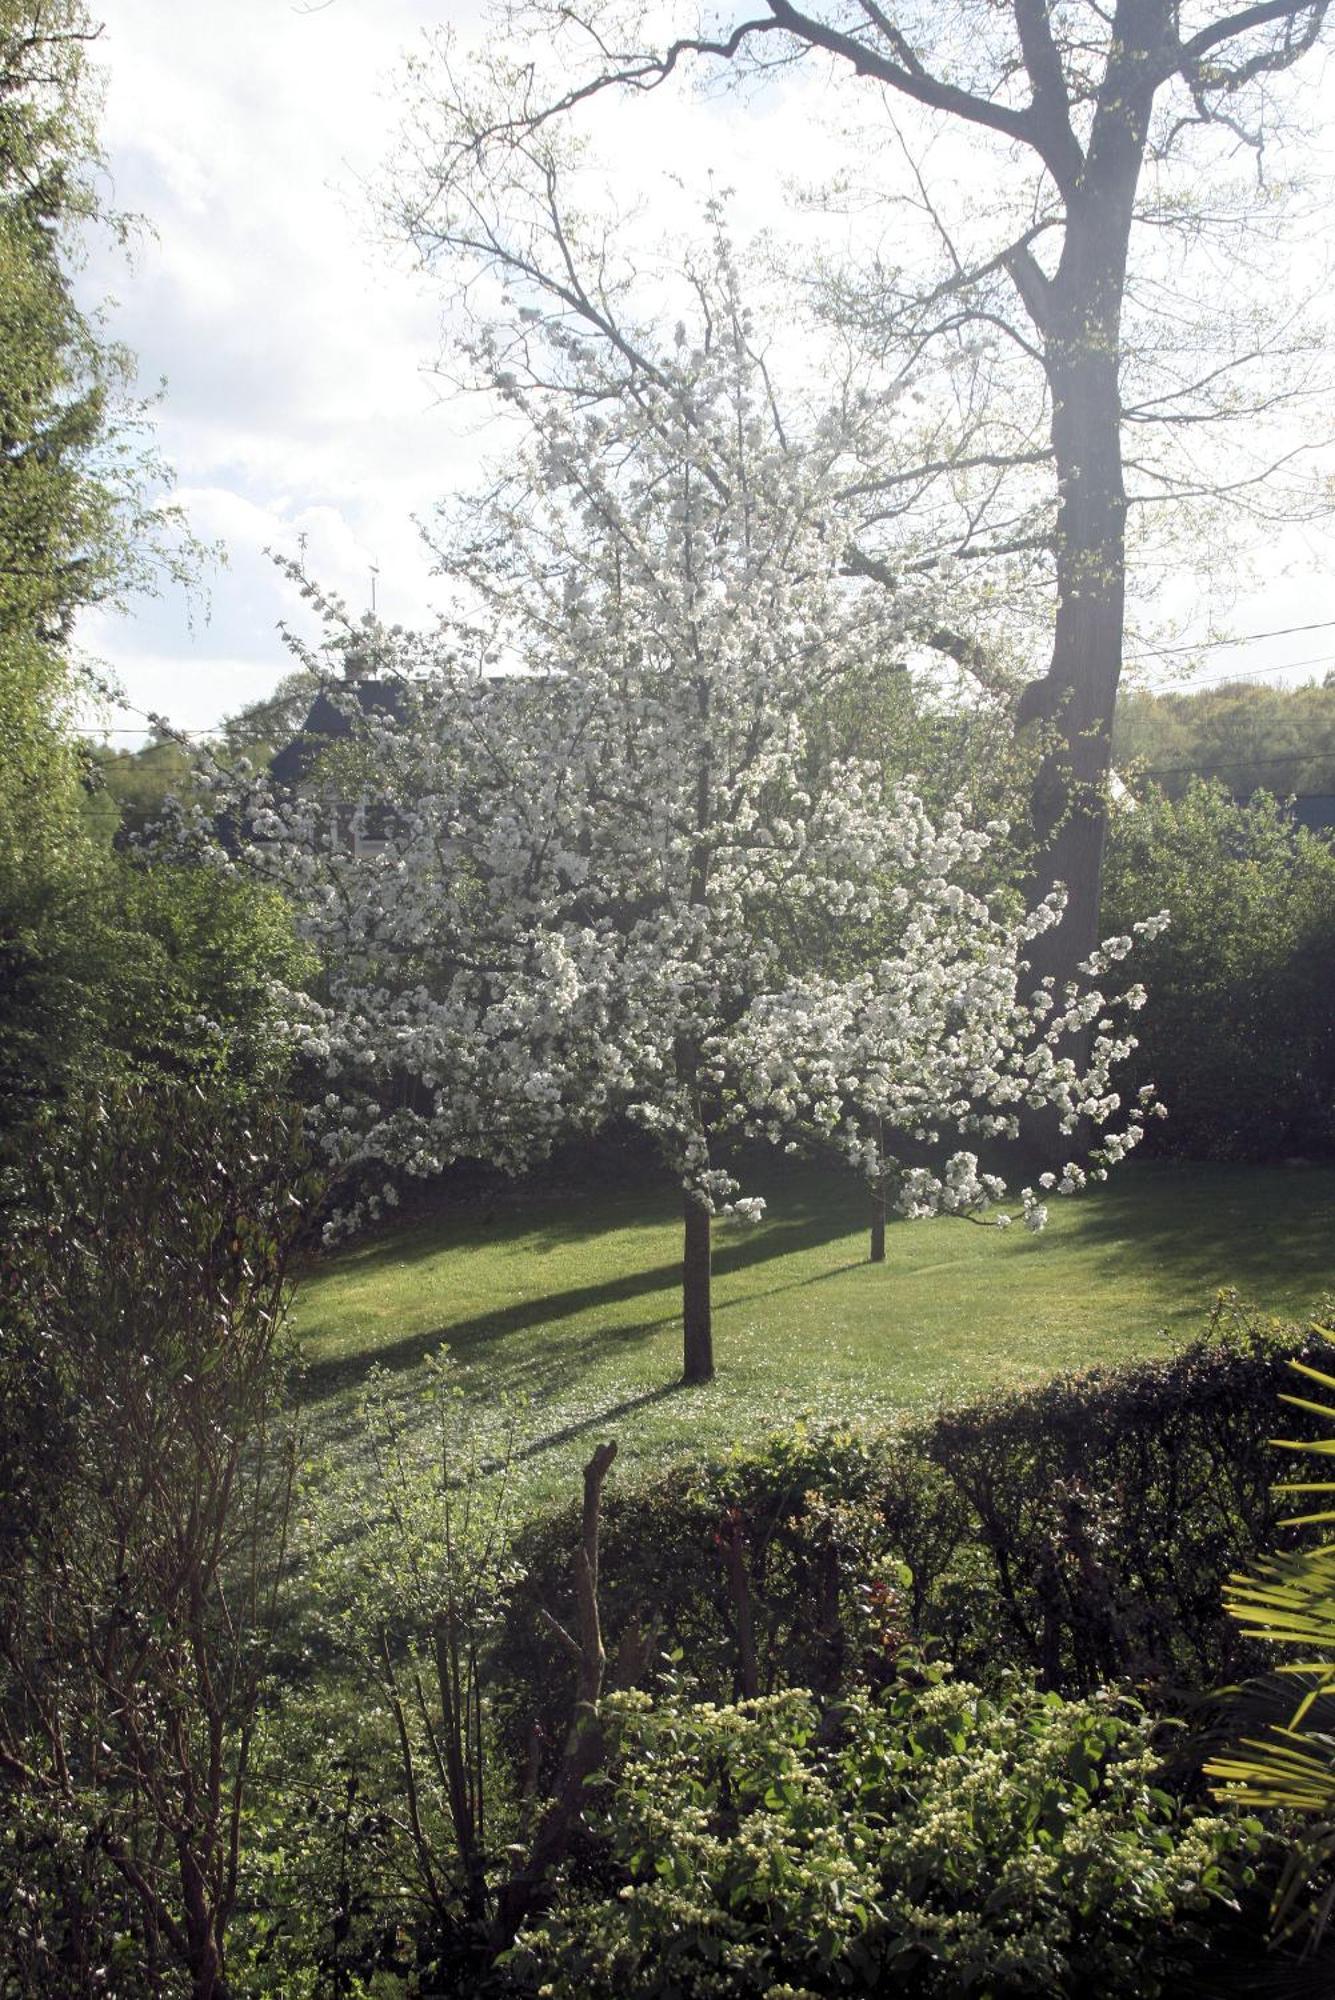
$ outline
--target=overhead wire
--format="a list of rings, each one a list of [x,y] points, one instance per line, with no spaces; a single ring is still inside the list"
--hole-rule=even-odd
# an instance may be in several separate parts
[[[1125,653],[1126,658],[1152,658],[1164,655],[1210,651],[1239,646],[1279,637],[1320,630],[1335,629],[1335,618],[1258,632],[1224,637],[1217,639],[1141,648]]]
[[[1210,775],[1219,771],[1261,769],[1290,766],[1296,764],[1330,764],[1335,768],[1335,749],[1328,751],[1317,750],[1274,757],[1215,759],[1204,754],[1191,764],[1168,767],[1140,766],[1133,758],[1127,761],[1142,776]]]

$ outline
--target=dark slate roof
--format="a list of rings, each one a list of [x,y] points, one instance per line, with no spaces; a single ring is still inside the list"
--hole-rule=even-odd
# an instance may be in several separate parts
[[[1291,809],[1293,817],[1299,826],[1311,831],[1326,831],[1335,829],[1335,794],[1310,794],[1296,796]]]
[[[345,739],[351,734],[355,718],[321,689],[297,737],[274,754],[269,766],[272,778],[280,785],[294,786],[306,780],[320,754],[333,741]],[[400,683],[365,680],[339,686],[340,703],[350,697],[365,715],[400,717],[404,710],[404,689]]]

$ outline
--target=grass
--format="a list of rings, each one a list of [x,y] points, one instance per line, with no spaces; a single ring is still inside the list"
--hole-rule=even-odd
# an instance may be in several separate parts
[[[1051,1226],[1040,1237],[949,1220],[891,1226],[885,1265],[868,1265],[859,1184],[832,1172],[783,1174],[766,1189],[771,1208],[763,1224],[716,1226],[714,1304],[717,1381],[700,1389],[680,1386],[679,1211],[671,1188],[612,1182],[568,1194],[515,1192],[392,1229],[315,1264],[299,1294],[296,1319],[309,1360],[306,1390],[319,1433],[355,1450],[357,1386],[373,1365],[401,1372],[407,1389],[423,1357],[446,1342],[480,1411],[498,1393],[531,1398],[521,1470],[535,1500],[554,1490],[569,1492],[592,1443],[606,1434],[620,1440],[625,1470],[645,1476],[675,1457],[719,1450],[796,1417],[875,1419],[1072,1369],[1163,1351],[1164,1338],[1197,1328],[1223,1285],[1275,1314],[1304,1315],[1335,1285],[1335,1170],[1136,1164],[1076,1200],[1053,1202]]]

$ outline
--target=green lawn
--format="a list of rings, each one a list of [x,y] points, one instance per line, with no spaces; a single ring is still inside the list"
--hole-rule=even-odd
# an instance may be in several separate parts
[[[716,1227],[715,1299],[716,1382],[704,1388],[681,1388],[677,1281],[680,1227],[672,1190],[620,1183],[569,1195],[513,1193],[389,1231],[316,1263],[298,1293],[297,1322],[309,1360],[306,1390],[318,1434],[352,1445],[357,1382],[374,1363],[405,1372],[447,1342],[470,1392],[521,1391],[531,1399],[524,1464],[536,1491],[566,1488],[595,1437],[616,1436],[629,1471],[645,1474],[677,1455],[718,1449],[796,1416],[876,1418],[1061,1371],[1163,1350],[1164,1334],[1184,1334],[1201,1323],[1219,1286],[1234,1286],[1269,1312],[1302,1315],[1335,1286],[1335,1170],[1136,1165],[1086,1196],[1053,1203],[1051,1227],[1039,1237],[948,1220],[891,1226],[885,1266],[867,1265],[858,1183],[806,1170],[772,1180],[765,1223]]]

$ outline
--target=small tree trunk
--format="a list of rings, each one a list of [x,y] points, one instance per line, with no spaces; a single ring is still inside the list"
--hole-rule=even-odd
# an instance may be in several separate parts
[[[760,1693],[750,1586],[745,1557],[745,1541],[741,1509],[731,1508],[724,1518],[718,1536],[736,1616],[738,1648],[738,1679],[742,1699],[753,1699]]]
[[[603,1486],[617,1450],[614,1442],[599,1444],[584,1470],[584,1490],[580,1544],[574,1561],[579,1635],[577,1640],[546,1613],[547,1622],[578,1661],[577,1700],[552,1799],[541,1817],[524,1862],[499,1891],[497,1915],[497,1943],[503,1947],[512,1943],[519,1928],[542,1906],[552,1870],[565,1855],[585,1804],[585,1782],[603,1763],[607,1749],[599,1709],[606,1663],[598,1598],[599,1543]]]
[[[711,1213],[699,1196],[687,1190],[684,1202],[683,1297],[684,1379],[688,1384],[710,1381],[714,1374],[711,1304]]]
[[[869,1261],[875,1264],[884,1263],[886,1255],[886,1188],[884,1175],[879,1175],[871,1186],[871,1213]]]

